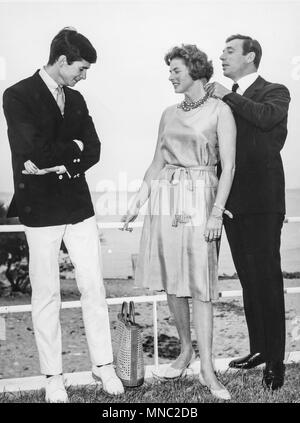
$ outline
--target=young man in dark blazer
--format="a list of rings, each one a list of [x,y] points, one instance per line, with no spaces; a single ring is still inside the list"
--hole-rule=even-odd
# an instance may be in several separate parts
[[[103,389],[111,394],[120,394],[124,392],[123,386],[114,369],[109,320],[101,267],[101,252],[98,230],[90,194],[84,172],[98,162],[100,155],[100,142],[83,97],[79,92],[70,88],[86,77],[87,71],[97,58],[96,51],[87,38],[73,29],[65,28],[52,41],[48,64],[31,76],[8,88],[3,95],[3,105],[8,127],[8,135],[11,149],[14,180],[14,196],[8,211],[8,217],[18,216],[24,227],[30,254],[29,272],[32,289],[32,318],[42,373],[46,375],[46,401],[51,402],[67,402],[68,398],[64,385],[62,374],[61,330],[59,318],[60,306],[60,290],[58,254],[63,239],[75,268],[77,284],[81,294],[82,311],[94,378],[102,382]]]
[[[232,92],[217,82],[207,85],[207,89],[210,94],[221,99],[231,107],[236,121],[237,129],[236,165],[234,184],[225,207],[233,213],[233,219],[224,218],[224,223],[235,266],[243,289],[244,306],[250,341],[250,354],[239,359],[230,362],[230,367],[249,369],[266,362],[263,374],[263,385],[274,390],[280,388],[284,382],[285,320],[283,281],[281,269],[280,248],[281,231],[285,213],[285,188],[283,167],[280,153],[287,135],[287,120],[290,97],[288,89],[282,85],[268,82],[259,76],[257,72],[262,54],[260,43],[250,37],[237,34],[226,39],[226,45],[220,58],[225,76],[234,81]]]

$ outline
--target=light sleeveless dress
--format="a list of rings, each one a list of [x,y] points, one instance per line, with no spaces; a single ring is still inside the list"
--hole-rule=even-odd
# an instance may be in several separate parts
[[[205,301],[218,300],[217,282],[218,278],[218,255],[219,241],[206,242],[204,236],[206,222],[214,203],[218,182],[216,174],[216,166],[219,160],[217,128],[218,124],[218,116],[222,107],[229,107],[219,100],[210,98],[205,104],[186,113],[175,105],[167,108],[163,115],[159,136],[161,152],[165,160],[166,164],[159,174],[157,182],[153,180],[142,232],[135,274],[135,281],[137,285],[159,291],[163,290],[178,297],[191,297]]]

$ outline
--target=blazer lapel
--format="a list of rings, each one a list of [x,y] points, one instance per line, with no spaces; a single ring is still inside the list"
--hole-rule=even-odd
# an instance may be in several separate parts
[[[34,87],[35,89],[35,94],[36,98],[40,100],[49,110],[49,113],[59,120],[59,121],[63,121],[63,116],[62,116],[59,108],[53,96],[48,88],[42,79],[39,74],[38,70],[33,76]]]
[[[251,84],[243,94],[244,97],[250,98],[254,97],[257,91],[261,90],[264,86],[265,85],[265,81],[262,77],[258,76],[258,78],[253,82],[255,83]]]

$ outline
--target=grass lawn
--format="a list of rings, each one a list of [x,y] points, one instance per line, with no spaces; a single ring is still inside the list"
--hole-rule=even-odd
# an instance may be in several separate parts
[[[162,382],[157,380],[146,382],[139,388],[126,389],[124,396],[112,397],[104,393],[99,385],[72,387],[67,387],[69,398],[71,403],[179,403],[183,404],[200,403],[212,403],[223,402],[212,397],[208,390],[200,386],[196,378],[188,377],[175,381]],[[232,396],[231,403],[300,403],[300,364],[291,364],[286,366],[286,373],[285,384],[280,390],[273,392],[264,390],[261,383],[262,374],[262,370],[253,370],[235,373],[220,374],[220,378],[227,387]],[[0,403],[40,403],[44,402],[44,390],[36,391],[0,394]]]

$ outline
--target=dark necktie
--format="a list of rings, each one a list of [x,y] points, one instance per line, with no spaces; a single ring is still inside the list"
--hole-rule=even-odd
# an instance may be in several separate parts
[[[235,92],[236,92],[239,87],[240,86],[236,83],[234,83],[232,87],[232,91]]]

